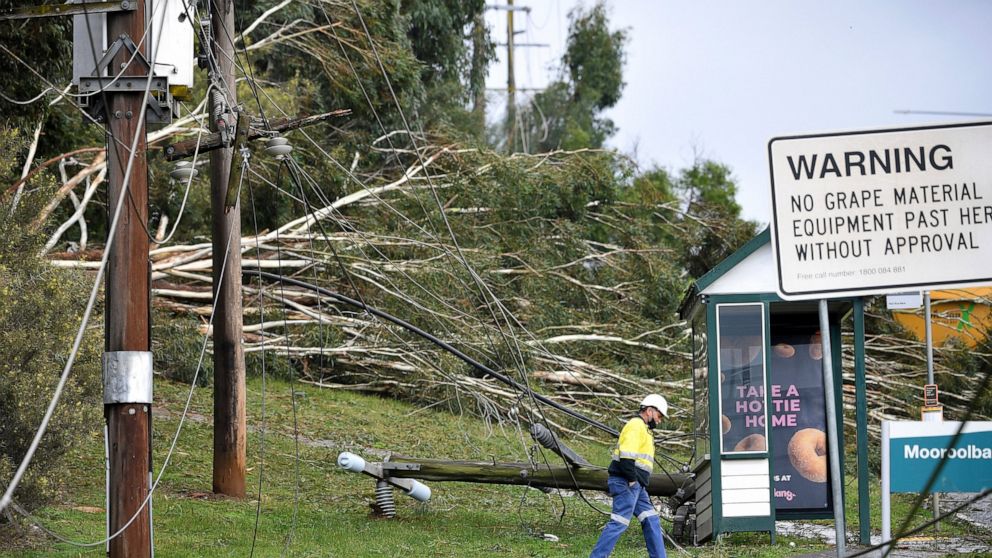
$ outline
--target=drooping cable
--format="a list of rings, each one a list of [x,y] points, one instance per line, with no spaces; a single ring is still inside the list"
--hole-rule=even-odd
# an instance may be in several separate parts
[[[300,473],[299,432],[297,409],[295,373],[290,371],[290,384],[294,437],[294,489],[293,510],[290,527],[284,542],[282,553],[283,557],[290,547],[296,528],[299,503]],[[290,347],[290,330],[286,300],[285,285],[280,283],[281,310],[282,310],[284,335],[286,342],[286,359],[289,364],[291,354]],[[276,234],[276,250],[277,266],[281,276],[282,264],[282,251],[278,228]],[[279,183],[279,173],[281,173],[282,165],[279,166],[275,182]]]
[[[78,542],[60,536],[59,540],[78,547],[95,547],[103,545],[120,535],[136,520],[143,510],[150,502],[161,481],[163,476],[169,465],[187,417],[189,409],[202,366],[209,338],[209,332],[214,320],[218,298],[215,297],[212,303],[210,315],[198,358],[197,366],[192,379],[183,411],[180,416],[179,423],[161,468],[146,496],[129,520],[115,532],[98,541],[92,542]],[[221,278],[226,267],[231,248],[230,243],[226,248],[221,267]],[[123,195],[118,201],[118,208],[123,207]],[[108,239],[108,244],[113,237],[111,233]],[[241,182],[238,186],[239,194],[241,189]],[[242,178],[246,173],[242,171]],[[99,277],[96,283],[99,284]]]
[[[445,350],[484,374],[490,376],[503,383],[524,392],[526,388],[515,380],[496,371],[473,359],[455,347],[410,323],[400,318],[396,317],[363,303],[322,287],[297,279],[274,274],[259,270],[242,270],[246,274],[256,274],[262,277],[312,290],[337,301],[365,310],[381,318],[416,334]],[[534,393],[535,398],[565,414],[615,437],[619,435],[619,431],[600,422],[584,415],[542,395]]]
[[[131,173],[136,159],[135,155],[144,125],[146,111],[141,110],[135,134],[132,140],[122,183],[121,193],[117,201],[108,235],[108,238],[87,304],[71,350],[43,419],[25,455],[0,500],[0,513],[10,504],[12,497],[36,451],[58,404],[81,345],[100,288],[124,205],[123,201],[129,190]],[[145,85],[141,106],[146,106],[150,93],[152,77],[150,72]]]
[[[259,334],[263,343],[260,357],[261,371],[260,415],[259,438],[259,453],[258,462],[259,476],[257,492],[257,499],[250,554],[250,558],[254,556],[260,522],[263,493],[265,465],[265,436],[267,425],[266,418],[266,383],[267,379],[266,362],[265,337],[264,291],[265,285],[261,277],[258,277],[257,288],[257,294],[259,309]],[[256,259],[261,260],[261,245],[259,239],[258,222],[253,185],[249,177],[247,181],[252,218],[255,245]]]

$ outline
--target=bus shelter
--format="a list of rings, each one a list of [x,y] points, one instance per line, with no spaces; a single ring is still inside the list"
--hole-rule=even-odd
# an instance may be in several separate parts
[[[786,302],[775,293],[775,264],[767,228],[693,284],[679,311],[692,328],[694,472],[696,476],[695,539],[699,543],[729,532],[766,531],[774,538],[776,519],[825,519],[834,518],[829,473],[823,368],[817,301]],[[869,511],[863,303],[862,298],[832,299],[828,305],[834,389],[836,400],[841,466],[844,471],[844,426],[843,385],[841,324],[844,319],[853,318],[853,345],[860,539],[863,544],[869,541]]]

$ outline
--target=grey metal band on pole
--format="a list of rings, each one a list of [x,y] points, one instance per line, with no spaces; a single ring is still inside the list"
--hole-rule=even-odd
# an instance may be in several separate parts
[[[839,440],[837,428],[837,411],[835,397],[829,317],[827,300],[822,298],[819,302],[819,315],[822,349],[822,364],[826,409],[829,465],[836,534],[837,556],[842,558],[845,554],[846,536],[843,502],[843,480],[840,469],[839,450]]]

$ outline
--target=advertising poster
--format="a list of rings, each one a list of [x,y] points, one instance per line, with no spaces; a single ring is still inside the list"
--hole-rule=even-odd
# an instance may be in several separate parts
[[[829,483],[824,390],[822,379],[822,353],[819,331],[811,328],[773,327],[771,343],[770,394],[771,435],[773,442],[773,480],[775,508],[780,511],[831,511]]]

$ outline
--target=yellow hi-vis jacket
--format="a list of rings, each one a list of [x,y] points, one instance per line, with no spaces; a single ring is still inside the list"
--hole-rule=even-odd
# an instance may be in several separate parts
[[[645,486],[653,469],[654,457],[654,443],[652,434],[643,419],[638,416],[629,420],[622,429],[616,446],[612,453],[612,463],[610,469],[610,473],[619,474],[626,467],[621,467],[621,460],[632,460],[637,470],[637,480]],[[627,479],[631,481],[636,479]]]

